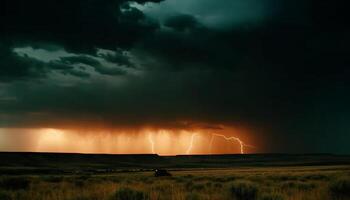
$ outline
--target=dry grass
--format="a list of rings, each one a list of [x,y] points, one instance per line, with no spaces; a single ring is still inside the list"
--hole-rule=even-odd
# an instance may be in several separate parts
[[[153,177],[151,172],[128,173],[122,174],[78,176],[36,176],[0,177],[0,200],[169,200],[245,200],[328,200],[332,199],[337,200],[343,200],[350,199],[350,178],[349,167],[346,166],[342,167],[305,167],[283,168],[253,168],[210,170],[178,171],[174,172],[172,177],[157,178]]]

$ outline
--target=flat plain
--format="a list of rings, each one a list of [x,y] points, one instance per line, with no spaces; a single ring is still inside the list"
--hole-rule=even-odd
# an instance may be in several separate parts
[[[237,155],[220,156],[168,157],[158,157],[162,161],[153,162],[153,167],[113,167],[111,163],[104,163],[108,168],[101,167],[101,165],[72,167],[73,159],[70,163],[66,163],[66,168],[50,166],[57,160],[46,159],[36,166],[18,166],[18,162],[8,162],[7,166],[1,166],[0,187],[0,200],[144,200],[231,200],[330,200],[345,200],[350,199],[350,166],[346,162],[348,157],[342,157],[326,164],[324,161],[320,162],[325,155],[291,156],[299,158],[298,162],[281,165],[283,156],[279,154],[280,159],[273,159],[269,162],[265,161],[264,165],[241,163],[230,164],[230,160],[240,159],[248,160],[249,156],[245,157]],[[166,169],[173,175],[168,177],[154,177],[153,168]],[[269,160],[277,155],[258,155],[255,160],[262,158]],[[217,162],[219,167],[212,167],[213,163],[209,160]],[[206,162],[201,164],[198,160],[205,158]],[[31,159],[36,156],[43,155],[31,154]],[[124,160],[117,155],[114,159]],[[65,155],[66,159],[72,155]],[[227,161],[223,167],[223,160]],[[125,155],[124,159],[131,157]],[[179,166],[185,162],[187,165]]]

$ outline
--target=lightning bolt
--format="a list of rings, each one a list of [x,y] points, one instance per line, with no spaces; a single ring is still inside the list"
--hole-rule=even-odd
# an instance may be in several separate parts
[[[240,147],[240,153],[242,154],[246,153],[244,151],[244,147],[253,147],[253,146],[245,144],[240,138],[236,137],[228,137],[224,135],[220,134],[214,134],[216,133],[212,134],[211,141],[210,139],[210,144],[209,149],[210,147],[210,153],[212,149],[212,145],[215,137],[219,137],[223,138],[227,141],[235,141],[239,143]]]
[[[192,150],[194,141],[196,134],[194,134],[196,133],[192,134],[190,144],[186,152],[187,155],[189,155]]]
[[[154,149],[155,144],[153,140],[153,138],[151,134],[150,133],[148,139],[151,146],[152,155],[153,154],[155,154],[155,147]]]
[[[209,150],[212,155],[212,146],[214,139],[214,135],[212,134],[209,146]]]

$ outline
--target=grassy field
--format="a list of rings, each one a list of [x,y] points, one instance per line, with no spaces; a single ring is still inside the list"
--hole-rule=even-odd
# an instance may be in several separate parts
[[[207,200],[226,200],[230,199],[243,200],[257,199],[258,200],[317,200],[341,200],[350,199],[350,166],[301,166],[299,167],[244,167],[227,169],[194,169],[176,170],[170,171],[173,177],[162,177],[158,178],[154,177],[152,172],[133,172],[77,175],[25,175],[17,176],[9,175],[0,177],[0,200],[122,200],[159,200],[163,199],[176,200],[198,200],[202,199]]]

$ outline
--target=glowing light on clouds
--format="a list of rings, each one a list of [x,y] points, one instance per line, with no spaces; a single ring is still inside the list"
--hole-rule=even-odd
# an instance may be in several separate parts
[[[201,130],[144,130],[91,131],[64,130],[52,129],[42,129],[20,130],[0,129],[0,151],[21,151],[44,152],[59,152],[82,153],[100,153],[123,154],[155,154],[164,155],[195,154],[233,153],[246,153],[245,147],[252,147],[246,144],[243,140],[237,137],[233,137],[232,134],[214,134]]]

